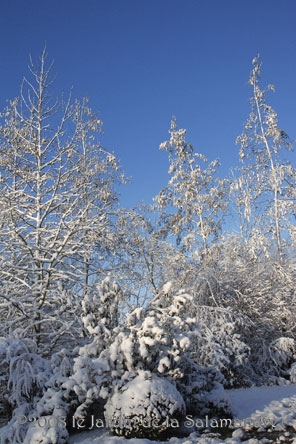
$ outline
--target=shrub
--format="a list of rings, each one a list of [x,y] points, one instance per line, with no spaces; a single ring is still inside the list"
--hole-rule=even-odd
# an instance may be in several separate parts
[[[158,439],[163,435],[169,431],[170,427],[178,426],[180,418],[185,415],[185,406],[183,398],[174,385],[165,379],[143,371],[138,374],[135,378],[124,385],[120,387],[116,387],[113,394],[109,399],[105,407],[105,419],[112,432],[118,435],[123,435],[128,438],[135,437],[143,437],[151,439]]]

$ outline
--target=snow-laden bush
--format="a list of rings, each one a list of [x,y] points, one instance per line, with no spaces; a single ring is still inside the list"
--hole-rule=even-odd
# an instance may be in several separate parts
[[[25,403],[20,406],[14,409],[12,417],[8,423],[0,429],[0,444],[23,444],[27,431],[28,427],[27,423],[23,424],[19,423],[18,418],[25,418],[29,417],[30,411],[30,403]]]
[[[271,342],[269,347],[270,357],[273,364],[275,373],[281,376],[287,377],[292,364],[296,361],[296,341],[292,338],[285,337],[281,337]]]
[[[42,396],[37,400],[29,415],[36,417],[37,421],[29,426],[24,443],[25,444],[51,444],[53,443],[62,444],[66,443],[68,438],[67,421],[67,417],[72,408],[72,401],[68,391],[64,386],[72,372],[72,359],[70,354],[67,350],[63,349],[51,356],[50,363],[51,373],[50,377],[46,383]]]
[[[267,343],[264,340],[257,349],[252,350],[252,356],[256,370],[260,377],[259,384],[286,384],[291,377],[291,367],[296,360],[296,342],[293,338],[287,337],[281,337]]]
[[[2,396],[4,401],[10,406],[11,414],[8,424],[1,429],[1,443],[11,443],[15,444],[24,442],[28,423],[20,424],[17,419],[22,415],[28,416],[35,402],[41,395],[50,376],[51,371],[49,361],[41,357],[36,353],[37,347],[36,343],[32,339],[4,338],[0,338],[0,360]],[[6,390],[3,389],[6,383]]]
[[[1,372],[0,381],[2,388],[6,383],[6,392],[3,396],[13,407],[22,405],[24,403],[31,402],[36,395],[41,392],[50,374],[50,367],[47,361],[41,357],[36,353],[37,347],[34,340],[13,338],[0,338],[0,366]]]
[[[250,349],[244,341],[242,341],[241,336],[238,332],[242,329],[242,325],[244,321],[241,316],[232,313],[230,309],[218,309],[217,307],[203,306],[199,306],[196,310],[196,314],[200,327],[200,337],[197,338],[197,342],[195,346],[195,351],[196,361],[204,367],[212,366],[222,373],[223,377],[223,384],[225,388],[232,388],[250,384],[250,365],[249,363]]]
[[[75,393],[78,405],[74,413],[74,417],[87,419],[93,405],[101,399],[107,400],[116,393],[136,378],[141,372],[145,372],[173,385],[183,397],[187,410],[196,414],[213,409],[217,414],[223,412],[229,413],[229,407],[221,395],[223,390],[221,383],[222,375],[212,367],[203,369],[194,359],[195,352],[193,346],[200,335],[200,329],[196,319],[190,315],[193,301],[191,295],[183,290],[174,290],[169,282],[158,293],[146,307],[138,308],[129,314],[124,325],[113,328],[112,333],[108,326],[112,319],[106,321],[104,316],[91,325],[91,339],[89,343],[79,349],[79,356],[74,360],[73,373],[69,380],[64,385],[69,392]],[[111,281],[105,289],[108,289],[110,296],[106,300],[105,310],[114,301]],[[218,397],[209,396],[212,392],[219,393]],[[93,320],[95,316],[87,317]],[[151,408],[148,402],[147,409]]]
[[[176,385],[183,397],[185,402],[187,414],[191,414],[195,416],[202,417],[206,415],[221,416],[219,417],[231,416],[231,407],[228,400],[222,383],[223,379],[223,375],[213,367],[201,367],[192,360],[188,360],[183,377],[176,381]]]
[[[1,338],[1,370],[6,369],[6,376],[2,372],[2,379],[7,380],[7,390],[6,397],[12,408],[12,415],[7,425],[1,429],[0,438],[0,444],[51,444],[55,443],[62,444],[67,442],[68,433],[65,423],[61,424],[58,418],[65,418],[71,404],[65,399],[62,385],[68,378],[71,372],[72,366],[69,354],[66,350],[61,350],[49,359],[42,358],[35,353],[36,345],[32,340],[7,339]]]
[[[21,444],[67,444],[69,435],[65,425],[65,421],[66,417],[58,417],[49,415],[51,416],[43,416],[33,423],[30,423],[25,437]]]
[[[183,398],[174,385],[167,380],[159,377],[148,372],[140,372],[137,376],[126,384],[115,388],[114,392],[108,401],[105,407],[105,418],[110,430],[118,435],[123,435],[128,438],[135,437],[144,437],[152,439],[156,439],[168,431],[174,424],[178,424],[180,418],[185,415],[185,406]]]

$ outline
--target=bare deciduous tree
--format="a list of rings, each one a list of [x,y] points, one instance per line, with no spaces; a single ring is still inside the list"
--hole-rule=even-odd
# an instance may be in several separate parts
[[[115,185],[123,179],[114,155],[104,150],[98,139],[103,124],[89,107],[86,99],[72,102],[71,96],[65,101],[53,101],[50,94],[52,66],[47,67],[45,49],[40,57],[38,68],[31,62],[30,66],[31,78],[23,81],[19,98],[12,101],[2,115],[2,125],[0,129],[0,205],[1,209],[0,240],[1,259],[0,264],[0,314],[9,320],[5,323],[6,334],[17,328],[20,336],[35,336],[42,353],[50,351],[61,337],[72,332],[76,319],[77,302],[94,281],[105,261],[115,248],[114,205],[117,201]]]

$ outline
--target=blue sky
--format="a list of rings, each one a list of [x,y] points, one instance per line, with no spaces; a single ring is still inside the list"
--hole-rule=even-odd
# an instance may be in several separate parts
[[[247,85],[252,59],[259,52],[263,61],[262,80],[264,84],[273,83],[276,87],[276,94],[270,95],[269,101],[278,113],[280,124],[292,139],[296,138],[295,124],[296,108],[296,0],[52,0],[0,0],[0,109],[4,108],[7,99],[17,96],[23,75],[27,75],[29,53],[36,59],[41,52],[46,40],[49,59],[54,59],[54,70],[57,75],[55,93],[68,92],[73,85],[75,97],[89,96],[91,108],[99,112],[104,124],[103,146],[114,151],[127,175],[133,177],[132,185],[122,189],[122,204],[133,205],[142,200],[149,202],[167,182],[167,154],[158,150],[159,144],[167,138],[172,114],[176,116],[179,126],[187,128],[189,142],[211,160],[219,156],[222,163],[221,175],[227,175],[229,168],[238,164],[236,140],[249,113],[249,99],[251,91]]]

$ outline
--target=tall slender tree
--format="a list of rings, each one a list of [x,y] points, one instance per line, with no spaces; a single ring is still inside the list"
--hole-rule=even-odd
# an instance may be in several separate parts
[[[251,100],[251,111],[242,133],[236,140],[240,145],[239,155],[243,164],[241,177],[236,182],[234,186],[239,193],[239,205],[245,220],[249,222],[247,226],[252,230],[258,230],[275,243],[276,250],[282,261],[284,253],[285,246],[295,210],[295,195],[293,191],[295,187],[296,172],[289,161],[283,159],[282,150],[292,151],[293,147],[287,134],[278,126],[278,116],[271,106],[266,103],[266,92],[274,90],[274,85],[269,85],[263,90],[260,85],[261,69],[262,64],[259,55],[253,59],[253,66],[249,81],[253,94]]]
[[[161,212],[161,220],[169,235],[173,235],[183,251],[187,252],[192,256],[203,262],[208,254],[210,247],[221,231],[221,221],[227,206],[225,197],[227,181],[216,178],[216,171],[219,165],[219,161],[215,160],[209,163],[204,155],[194,152],[193,146],[185,140],[186,129],[177,129],[176,119],[171,121],[170,140],[163,142],[159,149],[168,151],[170,164],[169,169],[170,179],[167,186],[155,198],[157,207]]]

